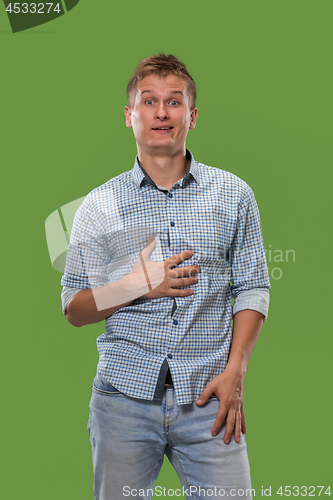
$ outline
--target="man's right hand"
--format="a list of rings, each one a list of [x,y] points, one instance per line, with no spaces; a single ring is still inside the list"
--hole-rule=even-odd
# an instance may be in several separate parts
[[[197,276],[193,276],[200,271],[200,266],[194,265],[177,268],[175,267],[186,260],[191,258],[193,254],[192,250],[187,250],[171,257],[161,262],[155,262],[150,259],[151,254],[156,246],[156,239],[151,235],[146,246],[140,254],[129,276],[133,281],[133,285],[135,289],[142,287],[147,291],[141,295],[147,298],[176,297],[183,297],[193,295],[193,290],[189,288],[185,289],[181,289],[178,287],[185,287],[195,284],[198,280]]]
[[[122,307],[130,305],[133,300],[143,296],[151,299],[165,297],[185,297],[193,294],[193,290],[189,288],[183,289],[178,288],[192,285],[197,282],[197,277],[192,275],[200,271],[200,267],[195,265],[176,268],[179,264],[192,257],[193,252],[189,250],[180,253],[161,262],[150,261],[150,256],[156,245],[155,238],[150,237],[146,246],[140,254],[131,272],[119,280],[98,288],[82,290],[75,295],[67,306],[66,317],[73,326],[83,326],[104,320]]]

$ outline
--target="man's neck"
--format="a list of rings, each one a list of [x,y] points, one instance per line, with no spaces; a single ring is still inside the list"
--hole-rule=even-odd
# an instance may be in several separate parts
[[[168,190],[179,180],[183,178],[190,162],[186,156],[186,152],[172,156],[153,155],[148,155],[142,151],[138,151],[138,156],[140,164],[150,177],[157,185],[165,188]]]

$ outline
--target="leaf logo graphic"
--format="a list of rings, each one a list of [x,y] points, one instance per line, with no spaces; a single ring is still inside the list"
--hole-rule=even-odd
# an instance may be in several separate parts
[[[50,2],[45,1],[41,2],[35,1],[11,2],[7,0],[4,0],[5,7],[11,26],[13,33],[25,30],[44,24],[57,18],[63,15],[75,7],[79,2],[79,0],[61,0]]]
[[[49,215],[45,222],[45,227],[47,243],[50,257],[52,265],[55,270],[63,273],[65,266],[67,250],[70,235],[76,210],[78,209],[85,197],[82,197],[71,202],[61,207],[59,211],[57,209]]]

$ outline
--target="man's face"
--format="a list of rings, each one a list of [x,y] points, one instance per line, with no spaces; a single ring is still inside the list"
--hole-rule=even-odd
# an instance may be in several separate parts
[[[189,100],[185,80],[172,74],[165,77],[161,77],[155,74],[150,74],[138,82],[133,107],[125,106],[126,127],[132,127],[137,143],[139,158],[141,149],[145,154],[158,155],[173,155],[185,151],[185,146],[188,130],[195,127],[197,112],[197,107],[190,111]]]

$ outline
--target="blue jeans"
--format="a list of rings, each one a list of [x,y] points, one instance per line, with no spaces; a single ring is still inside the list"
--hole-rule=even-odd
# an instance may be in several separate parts
[[[223,442],[224,426],[216,437],[212,437],[211,431],[219,406],[218,398],[213,398],[203,407],[198,407],[195,403],[178,406],[172,387],[166,387],[162,402],[141,400],[128,397],[118,391],[98,374],[93,382],[93,391],[90,403],[90,412],[88,427],[92,449],[94,476],[94,500],[123,500],[127,498],[141,498],[149,500],[153,497],[167,497],[160,487],[155,488],[154,484],[166,455],[179,476],[183,489],[175,490],[174,497],[184,494],[187,500],[214,498],[234,497],[230,500],[241,498],[247,500],[251,500],[251,487],[250,474],[245,437],[242,435],[240,444],[235,443],[233,438],[228,446]]]

